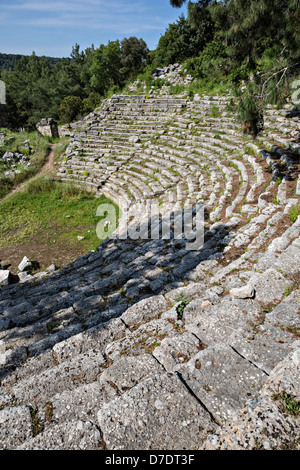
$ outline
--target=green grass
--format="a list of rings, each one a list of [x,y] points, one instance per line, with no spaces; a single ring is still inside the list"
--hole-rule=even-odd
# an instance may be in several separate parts
[[[105,197],[95,198],[95,194],[70,183],[59,183],[46,178],[40,177],[25,186],[23,191],[12,196],[0,204],[0,248],[24,243],[30,241],[43,245],[53,244],[67,246],[78,246],[77,236],[83,236],[84,240],[80,241],[80,250],[87,252],[96,248],[100,243],[96,233],[96,227],[101,218],[96,216],[96,211],[99,205],[109,203],[116,207],[117,217],[119,213],[117,206]]]
[[[298,205],[299,206],[294,206],[290,208],[289,213],[289,218],[292,223],[295,223],[297,219],[300,214],[300,206]]]
[[[60,138],[58,142],[56,144],[54,148],[54,163],[58,164],[61,163],[61,157],[65,152],[67,148],[69,145],[69,140],[66,138]]]
[[[28,154],[28,151],[23,149],[22,142],[30,139],[29,145],[35,152],[29,157],[32,164],[30,167],[26,168],[19,174],[12,178],[4,176],[4,171],[6,171],[4,165],[0,163],[0,199],[4,197],[16,186],[35,175],[42,167],[50,151],[50,144],[48,139],[46,139],[36,132],[26,133],[28,132],[21,132],[13,133],[6,129],[3,129],[7,136],[6,138],[14,137],[14,140],[5,144],[0,146],[0,157],[4,155],[6,151],[21,152],[19,153]]]
[[[281,404],[280,409],[285,413],[289,415],[298,416],[300,413],[300,404],[296,399],[296,397],[285,392],[283,392],[273,397],[276,400],[280,400]]]

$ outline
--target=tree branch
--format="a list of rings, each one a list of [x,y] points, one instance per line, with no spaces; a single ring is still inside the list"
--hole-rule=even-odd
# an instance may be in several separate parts
[[[267,93],[269,94],[264,95],[264,91],[267,85],[272,78],[281,73],[283,73],[282,74],[279,80],[276,85],[276,87],[278,87],[286,74],[288,70],[296,66],[300,65],[300,62],[293,64],[286,67],[276,72],[275,72],[263,83],[260,98],[263,99],[271,94],[271,92]],[[262,76],[268,75],[268,73],[266,73],[260,76],[264,77]]]

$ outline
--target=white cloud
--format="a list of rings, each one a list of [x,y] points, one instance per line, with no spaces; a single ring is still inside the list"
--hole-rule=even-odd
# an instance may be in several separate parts
[[[43,55],[42,50],[47,55],[51,52],[54,56],[61,55],[69,55],[71,49],[70,44],[80,43],[84,47],[89,47],[92,43],[96,44],[105,43],[109,40],[121,39],[132,35],[144,38],[150,48],[155,48],[161,35],[172,21],[179,16],[180,10],[169,8],[169,0],[55,0],[51,1],[35,0],[0,0],[1,5],[0,20],[1,18],[0,41],[2,50],[13,52],[22,48],[30,53],[33,49],[39,54]],[[63,52],[61,47],[69,53]],[[173,12],[175,17],[171,18]]]
[[[6,25],[12,25],[22,27],[44,27],[56,29],[61,28],[74,28],[92,30],[113,30],[122,34],[132,34],[144,31],[151,31],[162,30],[165,25],[165,19],[155,16],[149,12],[149,8],[144,1],[131,2],[128,0],[123,1],[117,0],[113,0],[109,2],[102,0],[74,0],[70,1],[66,0],[45,3],[38,1],[24,1],[16,3],[8,3],[4,5],[4,9],[7,13],[10,12],[10,18],[6,17]]]

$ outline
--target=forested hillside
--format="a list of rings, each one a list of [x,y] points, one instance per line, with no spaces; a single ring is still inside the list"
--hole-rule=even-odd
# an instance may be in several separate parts
[[[0,71],[11,70],[9,69],[14,69],[17,62],[20,61],[23,56],[19,54],[10,54],[0,53]],[[54,66],[62,59],[58,58],[55,58],[43,56],[42,58],[45,59],[50,66]]]
[[[151,87],[152,81],[151,75],[154,69],[177,62],[184,65],[183,69],[195,78],[188,93],[214,92],[223,93],[228,90],[239,95],[241,86],[245,87],[237,109],[240,118],[254,135],[259,132],[264,103],[283,104],[292,93],[292,83],[299,76],[300,66],[300,6],[298,0],[222,0],[202,0],[195,2],[188,1],[188,17],[182,16],[162,34],[157,47],[154,51],[149,51],[144,40],[132,36],[121,41],[109,41],[107,45],[93,46],[81,51],[79,44],[74,45],[70,57],[57,61],[44,57],[24,56],[17,60],[13,70],[2,70],[0,78],[7,83],[7,115],[12,127],[33,128],[40,118],[50,116],[62,123],[70,122],[92,111],[103,99],[122,89],[131,81],[139,76]],[[174,7],[182,6],[187,0],[169,0]]]

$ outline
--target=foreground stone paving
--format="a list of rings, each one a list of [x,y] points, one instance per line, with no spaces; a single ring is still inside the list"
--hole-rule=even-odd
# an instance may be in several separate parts
[[[100,108],[69,130],[70,143],[57,176],[61,180],[71,180],[90,187],[119,203],[130,205],[130,223],[144,222],[143,229],[148,232],[148,219],[135,211],[139,203],[158,201],[159,213],[151,218],[152,225],[161,230],[171,213],[170,236],[166,238],[122,239],[122,232],[100,244],[98,248],[61,269],[33,275],[24,274],[18,284],[12,282],[8,271],[0,270],[0,449],[132,449],[193,450],[206,449],[299,449],[299,416],[300,386],[299,378],[300,250],[300,217],[291,218],[291,210],[299,205],[299,118],[287,118],[287,110],[267,110],[265,131],[258,142],[243,136],[226,108],[227,97],[197,97],[192,101],[182,97],[167,96],[119,95],[105,101]],[[187,239],[174,237],[175,218],[197,204],[205,204],[205,244],[197,250],[188,250]]]

